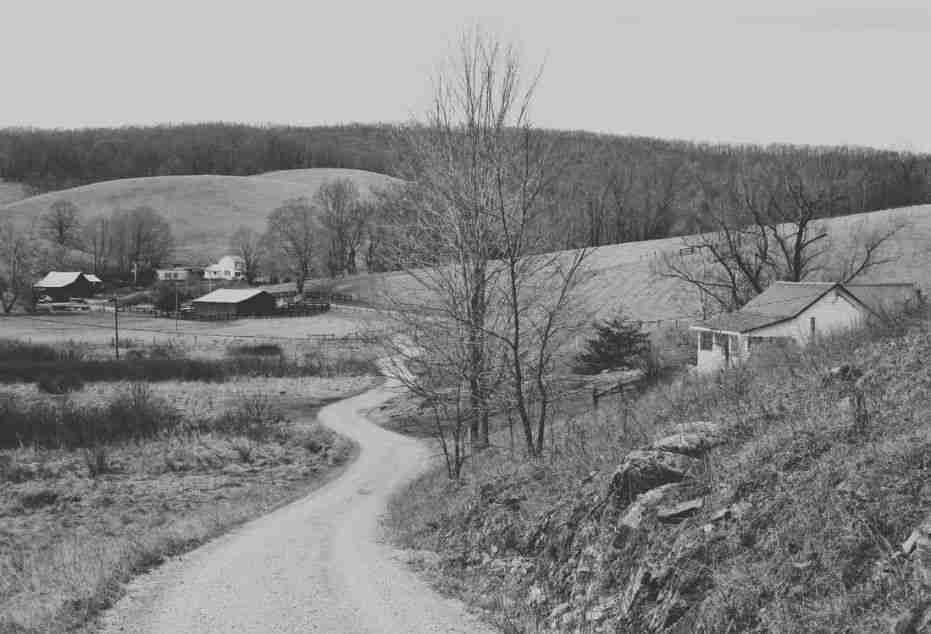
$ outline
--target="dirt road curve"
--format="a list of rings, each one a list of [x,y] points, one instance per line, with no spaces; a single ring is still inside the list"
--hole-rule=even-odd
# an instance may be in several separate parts
[[[219,633],[346,633],[491,632],[465,612],[461,604],[439,597],[397,560],[390,548],[380,543],[378,521],[390,493],[425,466],[429,451],[417,441],[387,431],[365,420],[358,412],[390,397],[388,385],[326,407],[320,414],[322,422],[358,442],[362,451],[354,464],[339,478],[301,500],[257,520],[133,582],[126,597],[103,618],[103,631],[138,634]]]

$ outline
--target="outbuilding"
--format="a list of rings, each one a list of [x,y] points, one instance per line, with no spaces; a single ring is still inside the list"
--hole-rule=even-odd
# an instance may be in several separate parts
[[[694,325],[690,329],[697,333],[697,369],[703,373],[732,366],[748,358],[756,346],[776,343],[808,344],[819,336],[836,333],[861,326],[873,319],[883,319],[902,311],[919,300],[918,291],[912,283],[875,284],[791,282],[780,281],[775,283],[736,312],[722,314]]]
[[[230,319],[245,316],[269,315],[275,313],[276,299],[269,293],[260,289],[219,289],[192,301],[195,316],[206,319]]]
[[[64,272],[52,271],[33,285],[34,294],[39,297],[46,296],[53,302],[66,302],[72,298],[87,298],[92,296],[95,289],[95,283],[86,275],[80,271]],[[95,280],[100,281],[95,276],[91,276]]]

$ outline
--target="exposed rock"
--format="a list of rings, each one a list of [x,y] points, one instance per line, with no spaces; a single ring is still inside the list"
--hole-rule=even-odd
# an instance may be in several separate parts
[[[661,507],[657,509],[657,517],[661,522],[670,523],[677,523],[695,514],[702,508],[704,503],[702,498],[697,498],[674,505],[670,507]]]
[[[824,382],[828,383],[835,381],[853,382],[863,376],[863,370],[849,364],[845,364],[833,367],[828,370]]]
[[[646,566],[640,565],[632,574],[620,598],[619,607],[620,614],[624,617],[628,615],[641,589],[648,574]]]
[[[635,499],[637,495],[668,483],[678,482],[686,478],[687,474],[695,459],[685,455],[666,451],[654,450],[634,450],[629,453],[612,478],[609,493],[617,506],[623,508]]]
[[[911,554],[915,551],[931,551],[931,517],[924,520],[909,536],[906,541],[902,544],[902,549],[905,554]]]
[[[724,439],[718,436],[708,435],[696,432],[689,432],[685,433],[678,433],[667,436],[651,444],[653,449],[688,455],[689,456],[697,457],[714,447],[724,443]]]
[[[676,425],[670,430],[672,434],[684,434],[695,433],[710,437],[724,437],[724,432],[723,428],[720,424],[710,421],[692,421],[694,422],[681,423]]]
[[[627,529],[634,530],[638,530],[643,519],[644,512],[660,504],[665,497],[671,492],[680,486],[678,483],[669,483],[638,495],[634,502],[628,506],[624,514],[619,522],[619,526]]]

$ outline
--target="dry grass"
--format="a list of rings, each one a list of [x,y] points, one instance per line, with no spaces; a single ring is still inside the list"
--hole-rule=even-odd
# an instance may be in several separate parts
[[[464,484],[450,484],[438,470],[419,479],[393,502],[389,525],[401,546],[440,554],[430,573],[440,588],[479,604],[507,631],[533,632],[556,626],[546,617],[564,602],[577,620],[589,613],[609,631],[886,631],[901,615],[919,614],[931,601],[931,589],[922,580],[921,562],[896,555],[897,547],[931,510],[931,432],[926,415],[931,409],[931,321],[925,316],[882,332],[868,331],[829,340],[800,354],[781,352],[715,378],[685,377],[650,390],[629,410],[619,405],[563,422],[545,459],[532,464],[512,457],[507,450],[490,451],[469,463]],[[630,447],[640,446],[673,423],[712,419],[728,428],[730,441],[697,466],[693,483],[679,495],[704,497],[705,505],[701,514],[676,526],[649,520],[644,531],[619,540],[613,513],[603,506],[610,476]],[[849,362],[867,372],[861,381],[870,423],[859,427],[843,401],[845,387],[823,381],[828,368]],[[646,565],[654,576],[623,615],[618,601],[638,565]],[[747,505],[741,515],[703,530],[713,512],[736,504]]]
[[[631,318],[646,321],[666,319],[665,325],[674,325],[677,318],[686,324],[700,313],[699,296],[688,286],[677,281],[656,277],[657,257],[664,253],[676,253],[683,244],[681,237],[610,245],[592,249],[588,258],[586,275],[577,292],[581,302],[579,310],[593,319],[611,318],[621,310]],[[905,226],[884,248],[878,256],[891,261],[869,272],[861,281],[878,282],[914,281],[927,292],[931,291],[927,271],[931,263],[931,204],[829,219],[825,221],[833,252],[848,257],[853,240],[872,229],[884,229],[892,222],[902,222]],[[384,303],[386,297],[414,297],[418,295],[418,282],[402,272],[344,278],[334,285],[334,292],[350,293],[375,304]],[[570,258],[574,252],[566,252],[565,256]]]
[[[227,252],[229,237],[237,226],[244,225],[263,232],[267,215],[287,199],[302,196],[312,198],[322,181],[331,177],[345,177],[357,181],[362,191],[366,193],[371,185],[387,184],[393,181],[390,177],[356,170],[322,170],[320,175],[315,174],[316,170],[296,170],[293,176],[286,171],[255,177],[219,176],[215,175],[169,176],[113,180],[41,195],[8,204],[0,209],[0,218],[8,213],[19,219],[34,218],[45,212],[54,200],[66,199],[75,203],[86,216],[102,213],[109,214],[116,209],[129,209],[139,206],[150,206],[166,217],[171,224],[177,243],[176,256],[205,264],[205,258],[216,258]]]
[[[355,393],[371,385],[362,379],[334,380],[288,382],[296,394],[290,406],[292,420],[299,414],[303,421],[274,424],[273,433],[240,435],[240,425],[207,433],[181,432],[141,442],[101,446],[79,451],[18,449],[0,453],[0,632],[65,632],[79,626],[118,599],[123,584],[132,576],[170,557],[192,548],[242,522],[307,493],[334,474],[336,468],[350,460],[353,446],[313,421],[313,413],[327,400]],[[243,415],[277,418],[278,403],[255,398],[285,384],[279,381],[259,381],[204,398],[202,386],[183,384],[159,386],[191,417],[232,408],[230,422]],[[90,392],[81,396],[105,398],[105,394]]]

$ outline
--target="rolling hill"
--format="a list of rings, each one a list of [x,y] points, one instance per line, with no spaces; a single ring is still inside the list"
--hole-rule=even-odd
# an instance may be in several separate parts
[[[23,223],[44,213],[54,201],[64,199],[74,202],[86,218],[120,209],[149,206],[161,213],[171,224],[177,242],[176,259],[204,264],[226,251],[229,236],[241,224],[262,232],[268,213],[288,199],[301,196],[312,198],[322,183],[335,178],[347,178],[356,183],[364,198],[372,188],[389,184],[395,180],[384,175],[358,170],[330,169],[305,169],[270,173],[248,177],[207,175],[189,176],[168,176],[112,180],[36,196],[0,206],[0,216],[10,214]]]
[[[610,245],[590,249],[585,277],[578,290],[579,310],[590,318],[609,318],[622,309],[630,317],[652,323],[647,325],[688,323],[701,314],[697,293],[683,283],[656,275],[662,253],[676,253],[683,244],[682,237],[665,239]],[[881,282],[907,281],[916,283],[926,294],[931,292],[931,205],[921,205],[834,218],[824,221],[828,232],[831,252],[842,258],[850,255],[858,237],[872,230],[881,230],[894,222],[903,227],[883,247],[878,257],[887,262],[865,273],[858,281]],[[333,289],[338,292],[349,293],[375,304],[384,304],[392,297],[411,297],[417,294],[418,283],[405,273],[387,273],[375,275],[361,275],[340,280]],[[570,257],[576,252],[567,250],[565,257]]]

